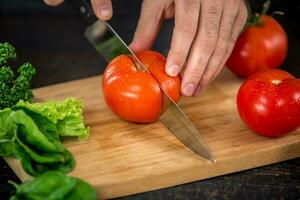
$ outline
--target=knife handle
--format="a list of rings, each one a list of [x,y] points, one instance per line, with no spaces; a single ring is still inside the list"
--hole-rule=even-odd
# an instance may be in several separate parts
[[[95,14],[91,5],[90,0],[66,0],[66,2],[73,6],[81,15],[84,20],[87,21],[88,25],[90,25],[94,23],[94,22],[98,20],[98,19]]]

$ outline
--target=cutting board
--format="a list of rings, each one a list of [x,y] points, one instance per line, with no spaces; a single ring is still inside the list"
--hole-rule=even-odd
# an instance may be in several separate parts
[[[95,77],[34,89],[35,101],[61,100],[67,97],[77,97],[82,99],[85,105],[84,114],[86,125],[90,127],[91,133],[88,141],[79,141],[75,139],[65,139],[64,143],[75,157],[77,164],[75,170],[69,174],[83,179],[91,184],[96,188],[99,198],[104,199],[123,196],[172,186],[253,168],[294,158],[300,157],[300,129],[284,137],[275,139],[259,136],[247,129],[240,119],[236,109],[235,99],[237,91],[242,81],[225,70],[218,78],[201,96],[192,98],[182,98],[179,104],[200,131],[200,133],[212,152],[217,162],[213,163],[198,156],[178,141],[159,121],[148,124],[136,124],[124,121],[117,117],[109,110],[104,101],[101,89],[101,77]],[[8,163],[22,181],[29,178],[23,170],[17,160],[10,158],[5,158]]]

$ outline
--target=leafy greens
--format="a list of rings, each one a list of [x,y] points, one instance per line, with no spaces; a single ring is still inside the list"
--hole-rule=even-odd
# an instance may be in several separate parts
[[[26,107],[26,108],[46,117],[49,120],[56,125],[58,132],[60,136],[77,136],[81,139],[87,139],[89,133],[89,129],[84,126],[83,117],[83,103],[81,100],[73,98],[68,98],[61,102],[50,101],[39,103],[35,103],[33,104],[29,102],[20,101],[16,106]]]

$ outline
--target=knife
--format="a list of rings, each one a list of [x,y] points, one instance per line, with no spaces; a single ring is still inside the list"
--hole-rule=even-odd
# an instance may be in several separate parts
[[[88,26],[85,31],[85,36],[88,40],[95,48],[104,58],[108,62],[112,60],[115,57],[122,54],[132,55],[132,56],[140,65],[139,70],[147,72],[153,76],[155,80],[157,80],[146,68],[137,57],[120,37],[108,22],[102,21],[97,19],[90,4],[88,0],[69,0],[80,12],[84,17]],[[168,99],[171,103],[167,110],[161,115],[159,119],[165,127],[169,129],[172,134],[181,142],[187,147],[194,152],[204,158],[213,162],[216,162],[207,146],[201,137],[198,130],[188,118],[179,106],[173,100],[159,83],[158,81],[157,81],[160,87],[163,92],[164,98]]]

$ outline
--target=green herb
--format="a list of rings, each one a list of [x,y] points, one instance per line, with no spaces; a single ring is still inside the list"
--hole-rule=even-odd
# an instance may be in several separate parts
[[[16,194],[9,199],[11,200],[96,200],[96,192],[93,187],[92,187],[87,183],[77,178],[68,176],[58,172],[49,172],[44,174],[26,182],[20,185],[13,182],[9,182],[16,187]]]
[[[25,63],[21,66],[20,66],[18,70],[19,75],[16,79],[14,74],[8,62],[16,60],[16,53],[14,47],[8,43],[0,43],[0,109],[8,108],[13,106],[20,100],[31,101],[33,96],[30,83],[31,78],[35,74],[35,70],[33,66],[29,63]]]
[[[89,129],[85,127],[83,120],[83,104],[81,100],[73,98],[68,98],[61,102],[52,101],[41,103],[35,103],[33,104],[28,102],[20,101],[16,106],[24,107],[41,115],[45,116],[49,120],[56,125],[58,132],[60,136],[77,136],[82,139],[86,139],[89,133]]]

